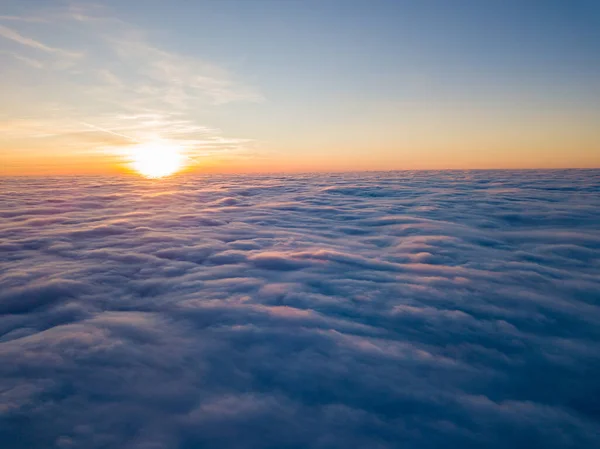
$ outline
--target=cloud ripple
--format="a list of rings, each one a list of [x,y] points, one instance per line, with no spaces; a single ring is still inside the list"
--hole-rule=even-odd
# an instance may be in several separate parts
[[[4,178],[0,190],[0,434],[3,448],[427,448],[450,447],[473,448],[588,448],[600,446],[600,171],[526,172],[407,172],[360,175],[178,177],[157,182],[132,178]]]

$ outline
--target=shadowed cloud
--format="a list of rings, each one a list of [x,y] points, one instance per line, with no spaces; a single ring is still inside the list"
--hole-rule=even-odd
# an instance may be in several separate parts
[[[600,280],[600,175],[599,171],[517,172],[410,172],[334,175],[177,177],[154,182],[132,178],[5,178],[0,181],[0,426],[2,448],[299,448],[591,448],[600,444]]]

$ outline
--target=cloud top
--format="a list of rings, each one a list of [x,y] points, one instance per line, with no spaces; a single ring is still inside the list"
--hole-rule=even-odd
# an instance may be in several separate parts
[[[555,448],[596,447],[600,442],[599,384],[600,372],[600,173],[596,171],[531,171],[523,172],[411,172],[331,175],[178,177],[157,182],[132,178],[2,178],[0,196],[0,434],[4,448],[340,448],[536,447]]]

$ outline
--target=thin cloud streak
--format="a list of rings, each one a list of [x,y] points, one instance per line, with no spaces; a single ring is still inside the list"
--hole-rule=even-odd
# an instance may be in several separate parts
[[[83,125],[90,128],[95,130],[126,139],[130,140],[133,142],[139,143],[139,140],[137,140],[129,136],[113,131],[112,130],[100,127],[84,122],[79,122]]]
[[[48,22],[48,19],[47,19],[40,17],[34,17],[18,16],[4,15],[0,15],[0,20],[15,22],[41,23]]]
[[[41,62],[35,59],[28,57],[22,55],[14,52],[4,51],[0,51],[0,54],[8,55],[21,62],[29,66],[37,69],[41,69],[44,68],[44,64]]]
[[[46,52],[50,53],[54,53],[69,57],[76,58],[81,56],[81,54],[50,46],[43,43],[37,40],[27,37],[12,29],[2,25],[0,25],[0,36],[18,43],[22,45]]]
[[[47,57],[42,62],[24,52],[2,51],[1,54],[48,73],[47,85],[68,83],[70,96],[59,103],[48,104],[45,110],[52,109],[52,119],[33,113],[24,120],[11,120],[2,124],[13,138],[22,140],[65,139],[73,135],[89,134],[90,130],[121,138],[126,142],[167,141],[185,150],[191,160],[222,152],[243,152],[255,144],[252,140],[225,136],[223,132],[215,127],[199,123],[194,111],[237,102],[258,102],[264,99],[257,89],[240,82],[226,69],[205,60],[159,48],[152,44],[144,31],[117,18],[110,17],[103,8],[76,5],[68,8],[47,12],[44,20],[26,16],[20,18],[11,16],[13,22],[40,22],[39,35],[55,32],[58,27],[68,28],[73,35],[73,42],[86,41],[85,54],[54,47],[41,40],[34,39],[19,30],[0,25],[0,36],[19,44],[31,52],[42,51]],[[110,145],[94,147],[95,142],[82,142],[77,138],[78,144],[93,145],[85,149],[110,154],[119,153],[119,147]],[[45,93],[37,99],[36,110],[42,110]]]

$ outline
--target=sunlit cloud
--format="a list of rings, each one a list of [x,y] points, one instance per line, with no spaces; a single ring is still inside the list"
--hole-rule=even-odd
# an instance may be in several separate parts
[[[7,58],[48,74],[43,88],[31,106],[31,113],[21,117],[12,115],[10,120],[0,121],[0,125],[7,133],[3,137],[18,142],[37,143],[41,150],[51,153],[50,141],[60,141],[64,149],[84,145],[78,150],[110,155],[127,155],[129,146],[136,144],[149,149],[158,142],[170,142],[180,149],[189,163],[220,152],[243,152],[255,143],[250,140],[228,137],[219,129],[200,122],[194,111],[235,102],[256,102],[264,99],[256,88],[239,81],[227,68],[202,59],[166,50],[153,44],[144,30],[109,15],[106,9],[87,5],[75,5],[68,8],[44,12],[42,16],[5,16],[11,27],[0,24],[0,38],[20,45],[22,52],[2,49],[0,40],[0,59]],[[59,27],[75,46],[67,51],[39,36],[51,36]],[[68,85],[68,90],[58,101],[52,100],[52,88],[61,89],[61,85]],[[19,23],[36,22],[36,38],[32,37],[30,29],[21,30]]]
[[[54,178],[51,183],[35,178],[6,178],[0,190],[0,250],[5,261],[0,272],[0,364],[2,376],[0,395],[3,448],[212,448],[233,449],[301,447],[306,449],[377,448],[466,448],[534,448],[555,449],[600,447],[597,416],[600,309],[595,300],[600,290],[599,179],[597,172],[557,171],[509,172],[436,172],[282,176],[231,176],[167,178],[158,182],[119,178]]]

